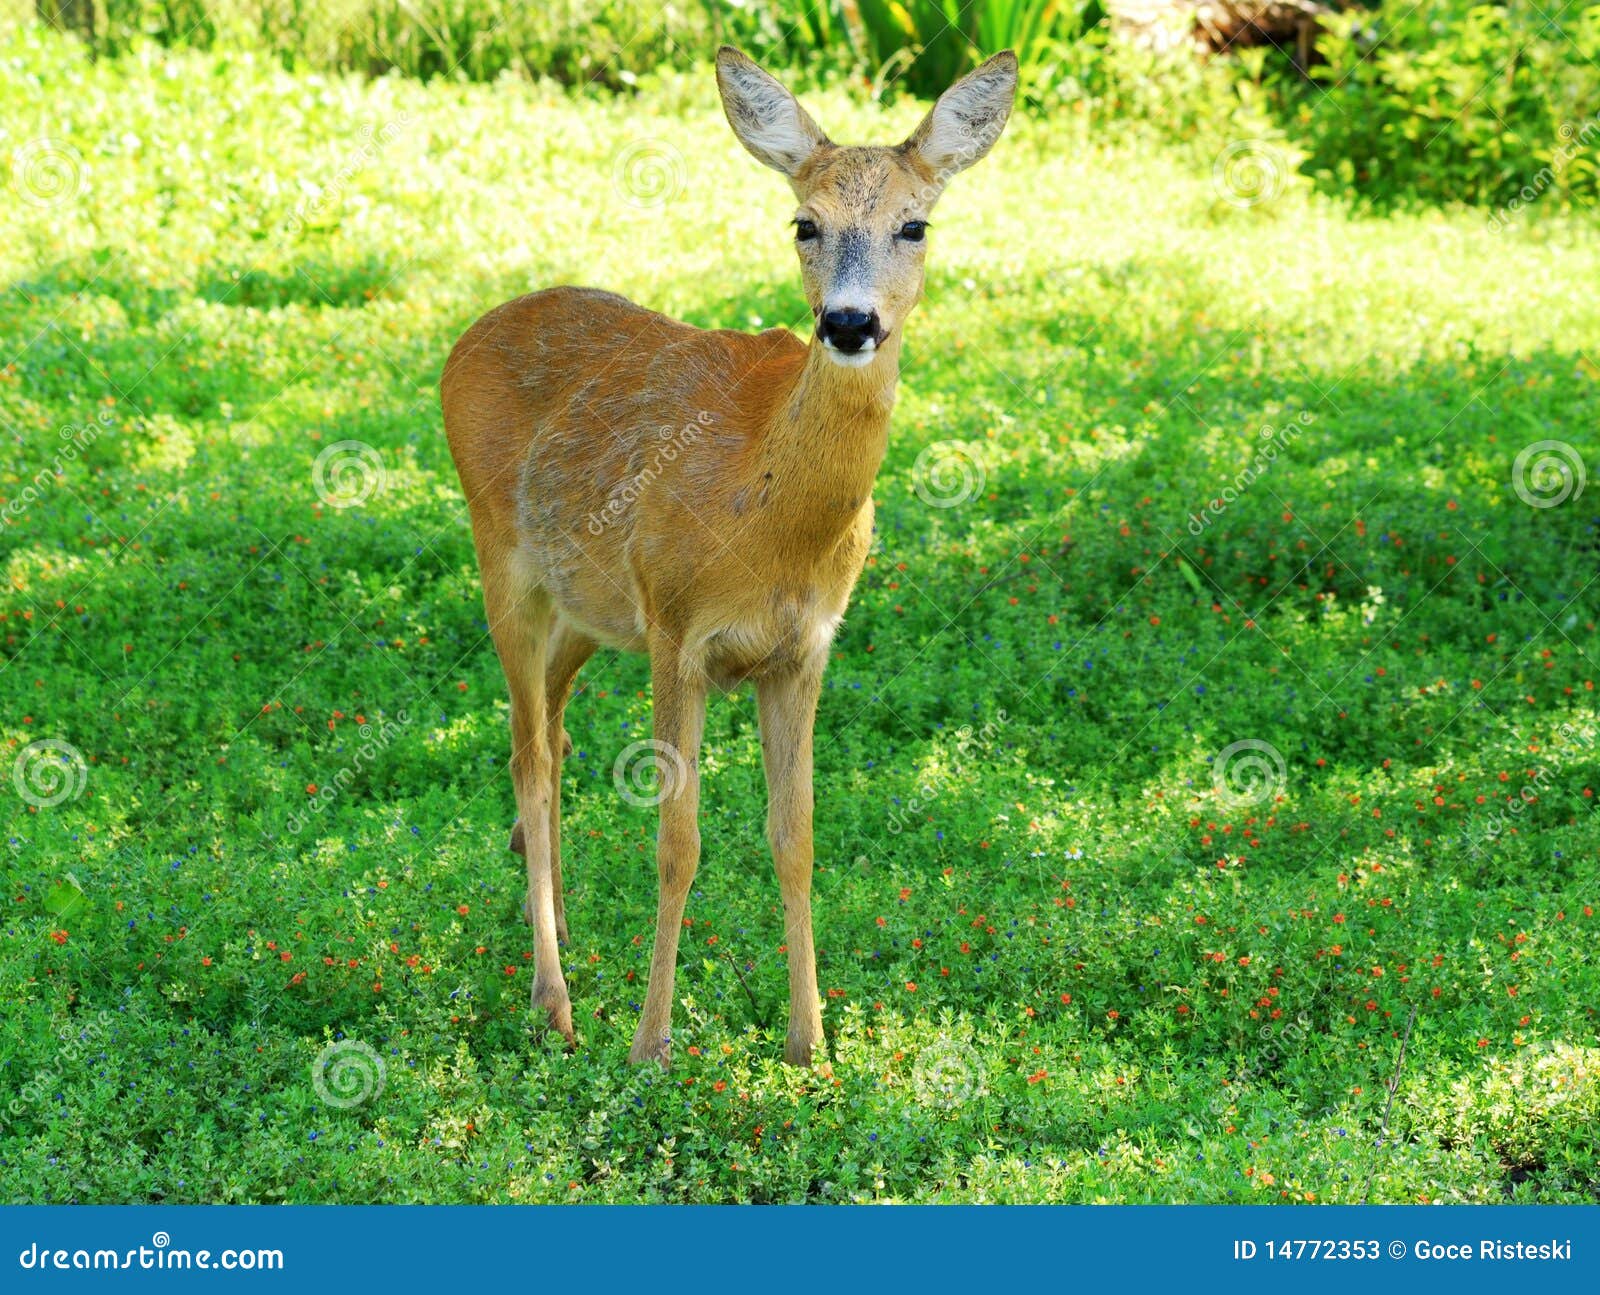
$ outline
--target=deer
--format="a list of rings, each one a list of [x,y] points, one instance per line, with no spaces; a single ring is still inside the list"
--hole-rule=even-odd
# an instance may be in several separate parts
[[[468,508],[487,622],[510,695],[511,775],[517,811],[510,847],[525,856],[535,962],[531,1001],[537,1027],[577,1045],[558,947],[568,942],[560,845],[560,765],[571,749],[563,716],[575,675],[598,648],[648,653],[651,684],[658,896],[646,992],[628,1061],[668,1066],[678,940],[699,858],[700,746],[709,692],[753,684],[767,792],[766,832],[783,907],[790,1005],[784,1061],[807,1067],[823,1040],[812,918],[814,725],[826,663],[873,536],[875,477],[887,450],[905,320],[922,294],[929,214],[949,179],[987,154],[1008,121],[1018,81],[1014,53],[998,52],[949,88],[901,144],[845,147],[831,142],[787,88],[743,53],[726,45],[716,55],[716,78],[727,123],[749,154],[787,179],[797,201],[792,234],[814,327],[808,343],[782,327],[755,333],[693,327],[596,288],[557,286],[506,301],[471,325],[453,348],[440,378],[444,429]]]

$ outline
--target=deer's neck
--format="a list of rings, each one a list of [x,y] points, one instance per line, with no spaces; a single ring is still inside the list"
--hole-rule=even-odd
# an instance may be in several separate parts
[[[788,397],[775,412],[762,448],[760,471],[790,523],[818,533],[842,533],[869,497],[885,450],[898,377],[899,335],[895,330],[866,366],[848,367],[833,361],[818,341],[813,340],[798,379]]]

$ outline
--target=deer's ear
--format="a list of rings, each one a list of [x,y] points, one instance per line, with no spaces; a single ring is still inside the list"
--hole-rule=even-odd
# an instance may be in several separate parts
[[[725,114],[736,136],[754,157],[793,180],[817,148],[828,142],[825,135],[785,87],[735,47],[724,45],[717,54],[717,78]]]
[[[1015,54],[1006,49],[990,58],[946,91],[901,148],[916,157],[943,183],[985,156],[1003,131],[1012,107],[1018,80],[1018,66]]]

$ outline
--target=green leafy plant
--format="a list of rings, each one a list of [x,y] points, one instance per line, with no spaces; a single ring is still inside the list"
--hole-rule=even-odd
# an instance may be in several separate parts
[[[1101,19],[1101,11],[1095,0],[986,0],[982,3],[959,0],[856,0],[864,42],[879,83],[896,81],[916,95],[934,96],[985,57],[1007,47],[1015,50],[1024,67],[1029,67],[1055,43],[1077,38]]]
[[[1597,193],[1596,159],[1600,156],[1600,6],[1552,15],[1542,6],[1522,0],[1501,4],[1461,3],[1410,6],[1401,0],[1387,0],[1370,11],[1358,9],[1328,17],[1316,48],[1326,61],[1312,68],[1313,89],[1286,86],[1286,125],[1309,151],[1308,169],[1330,189],[1355,190],[1380,203],[1408,200],[1473,202],[1499,207],[1510,202],[1593,200]]]

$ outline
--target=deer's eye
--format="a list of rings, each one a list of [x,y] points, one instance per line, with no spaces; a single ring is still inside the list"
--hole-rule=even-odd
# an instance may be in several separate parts
[[[813,221],[806,219],[798,219],[794,222],[796,230],[796,240],[800,242],[806,242],[814,240],[819,236],[819,229]]]
[[[898,237],[906,241],[913,242],[923,241],[928,222],[917,220],[905,222],[898,233]]]

